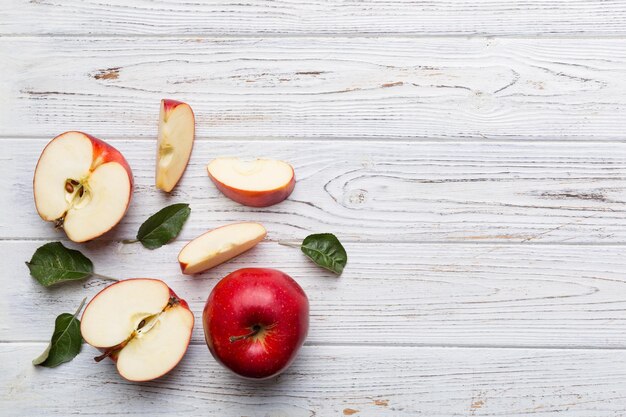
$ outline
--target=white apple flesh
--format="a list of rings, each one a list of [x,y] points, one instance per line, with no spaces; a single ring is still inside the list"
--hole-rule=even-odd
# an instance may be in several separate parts
[[[179,254],[178,259],[182,272],[189,275],[198,273],[214,267],[250,249],[265,238],[266,234],[266,230],[261,224],[252,222],[241,222],[220,227],[203,234],[190,242],[183,248]]]
[[[54,222],[57,227],[62,226],[71,241],[82,242],[100,236],[115,226],[123,217],[130,202],[133,186],[133,178],[129,165],[120,152],[104,142],[82,132],[67,132],[56,137],[46,146],[41,155],[36,168],[33,183],[34,198],[37,210],[43,220]]]
[[[168,99],[162,99],[159,120],[156,172],[156,187],[169,193],[180,180],[187,166],[192,150],[195,133],[195,120],[193,111],[188,104]]]
[[[96,295],[86,307],[81,319],[81,333],[84,341],[104,352],[96,361],[109,357],[115,361],[119,374],[126,379],[132,381],[148,381],[166,374],[180,362],[186,351],[190,341],[194,323],[194,317],[185,301],[179,298],[162,280],[140,278],[120,281],[109,286]]]
[[[284,161],[265,159],[258,159],[250,161],[241,160],[237,158],[217,158],[209,163],[207,167],[208,175],[220,191],[229,198],[241,204],[256,207],[264,207],[279,203],[287,198],[295,188],[295,175],[293,167]]]

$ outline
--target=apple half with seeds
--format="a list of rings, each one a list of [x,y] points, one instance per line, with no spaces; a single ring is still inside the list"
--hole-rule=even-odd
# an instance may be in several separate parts
[[[164,191],[169,192],[176,186],[186,169],[192,150],[195,134],[195,118],[191,107],[185,103],[168,99],[162,99],[161,104],[159,123],[157,149],[156,178],[156,187]]]
[[[184,247],[179,254],[178,259],[182,272],[189,275],[198,273],[212,268],[237,256],[250,249],[265,238],[266,234],[266,230],[261,224],[253,222],[241,222],[220,227],[203,234],[190,242]]]
[[[243,205],[255,207],[264,207],[276,204],[286,199],[292,192],[295,186],[295,175],[293,167],[289,164],[283,161],[267,159],[259,159],[248,161],[237,158],[217,158],[209,163],[207,167],[209,177],[220,191],[229,198]]]
[[[162,280],[145,278],[138,278],[119,281],[107,287],[98,293],[85,308],[80,325],[82,337],[87,343],[104,353],[94,359],[98,362],[108,357],[115,361],[119,375],[130,381],[148,381],[163,376],[174,368],[183,357],[190,342],[194,323],[194,317],[186,302],[178,297]]]
[[[131,199],[133,188],[133,177],[129,164],[119,151],[103,141],[82,132],[70,131],[55,137],[43,150],[35,170],[33,185],[35,203],[38,213],[43,220],[54,222],[56,227],[62,227],[71,241],[84,242],[102,235],[117,225],[126,212]]]

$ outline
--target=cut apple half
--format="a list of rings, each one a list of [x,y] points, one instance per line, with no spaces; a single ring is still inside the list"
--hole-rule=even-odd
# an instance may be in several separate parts
[[[188,104],[173,100],[163,99],[161,103],[158,134],[156,171],[156,187],[164,191],[169,192],[174,188],[182,176],[187,166],[192,150],[195,133],[195,120],[193,111]]]
[[[196,238],[190,242],[183,248],[179,254],[178,259],[182,272],[189,275],[198,273],[214,267],[241,254],[250,249],[263,240],[266,235],[266,230],[261,224],[253,222],[243,222],[223,226],[210,231]]]
[[[217,158],[208,164],[207,168],[209,177],[220,191],[229,198],[241,204],[256,207],[264,207],[279,203],[287,198],[295,188],[295,175],[293,167],[289,164],[280,160],[260,159],[248,161],[237,158]]]
[[[37,210],[41,218],[63,228],[70,239],[75,242],[83,242],[99,236],[110,230],[122,219],[129,205],[133,188],[133,179],[131,170],[126,160],[119,151],[102,141],[82,132],[67,132],[56,137],[45,147],[39,159],[35,172],[33,183],[34,198]]]
[[[107,287],[97,294],[86,307],[81,320],[81,335],[88,344],[101,350],[103,354],[95,358],[98,362],[107,357],[114,360],[120,375],[129,381],[148,381],[164,375],[174,368],[184,356],[190,341],[194,323],[194,317],[185,301],[179,298],[163,281],[145,278],[122,280]]]

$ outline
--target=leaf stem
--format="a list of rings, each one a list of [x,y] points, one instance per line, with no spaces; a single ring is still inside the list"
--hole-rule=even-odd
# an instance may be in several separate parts
[[[130,244],[139,242],[139,240],[137,239],[124,239],[126,240],[122,240],[121,243],[126,244]]]
[[[106,280],[115,281],[119,281],[119,279],[103,275],[99,274],[94,272],[95,273],[91,273],[92,276],[95,277]]]
[[[300,243],[285,241],[278,241],[278,244],[289,247],[298,248],[302,247]]]
[[[87,298],[88,297],[84,297],[74,315],[74,320],[77,317],[84,306],[86,302]]]

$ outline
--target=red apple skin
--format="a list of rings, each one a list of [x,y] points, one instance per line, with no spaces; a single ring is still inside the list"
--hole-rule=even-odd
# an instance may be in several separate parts
[[[84,315],[90,304],[102,293],[106,290],[113,286],[129,280],[149,280],[163,282],[157,279],[151,278],[128,278],[130,279],[120,280],[106,287],[97,293],[89,302],[83,311],[81,318],[81,324]],[[168,287],[170,296],[178,300],[178,304],[191,312],[187,302],[179,297],[177,295],[172,289]],[[108,356],[113,362],[117,362],[117,354],[113,354]],[[96,347],[100,352],[104,353],[107,349],[107,347]],[[193,333],[192,331],[186,345],[188,346],[191,340],[191,334]],[[121,377],[132,382],[136,382],[126,379],[128,378]],[[166,372],[162,375],[164,375],[170,371],[171,369]],[[176,365],[181,361],[179,360]]]
[[[175,108],[180,105],[187,104],[176,100],[168,99],[162,99],[163,104],[165,112],[170,112]]]
[[[117,149],[103,141],[93,136],[83,132],[77,131],[69,131],[61,134],[52,139],[46,146],[46,149],[56,139],[69,133],[74,133],[82,135],[88,138],[92,142],[93,156],[92,165],[90,169],[92,171],[99,165],[110,162],[117,162],[126,170],[130,182],[130,186],[128,202],[126,208],[127,210],[130,203],[134,187],[134,180],[131,168],[127,161],[121,153]],[[41,156],[45,153],[45,147],[41,154],[36,167],[35,172],[41,160]],[[52,221],[56,219],[46,219],[39,212],[41,218],[47,221]],[[35,204],[38,207],[36,203],[37,198],[34,194]],[[34,178],[33,180],[33,189],[34,187]],[[116,224],[121,220],[121,217]],[[102,233],[105,234],[108,230]],[[95,238],[99,236],[94,236]]]
[[[210,351],[217,361],[235,373],[245,378],[262,379],[273,377],[286,369],[292,362],[307,336],[309,321],[309,304],[307,296],[299,285],[289,276],[278,270],[265,268],[244,268],[233,272],[221,280],[215,287],[209,296],[203,312],[203,322],[206,341]],[[260,329],[256,335],[243,338],[240,337],[255,331],[255,325]],[[230,339],[239,336],[238,341]]]
[[[93,158],[94,162],[92,165],[92,170],[100,164],[111,162],[116,162],[124,167],[128,175],[130,183],[130,193],[132,197],[133,187],[134,189],[134,178],[129,164],[122,154],[117,149],[103,141],[88,134],[81,132],[75,132],[82,134],[91,140],[93,148]],[[129,197],[129,204],[130,202],[130,195]]]
[[[255,191],[243,190],[232,187],[222,183],[219,181],[208,172],[209,177],[218,189],[221,192],[227,197],[234,201],[247,206],[254,207],[267,207],[279,203],[288,198],[293,191],[296,183],[295,174],[291,166],[292,174],[291,180],[284,186],[273,190]]]

